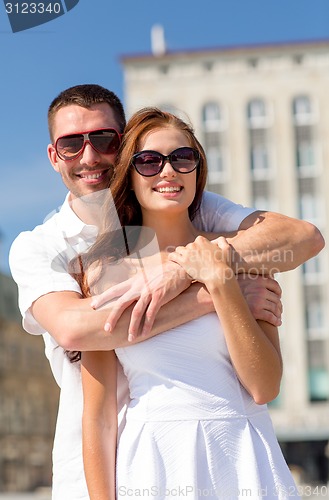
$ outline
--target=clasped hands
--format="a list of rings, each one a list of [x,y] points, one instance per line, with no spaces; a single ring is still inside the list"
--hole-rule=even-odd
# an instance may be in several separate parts
[[[160,265],[154,266],[146,272],[139,272],[132,277],[118,284],[112,286],[103,292],[92,297],[91,306],[95,309],[105,306],[110,310],[103,330],[112,333],[118,320],[126,309],[135,303],[131,315],[128,330],[128,340],[132,341],[137,336],[147,336],[151,330],[158,312],[160,308],[190,287],[193,280],[205,283],[210,280],[234,278],[234,272],[231,266],[232,248],[223,236],[211,241],[199,235],[195,241],[183,247],[177,247],[174,252],[168,254],[168,261]],[[278,327],[281,323],[282,308],[281,297],[281,289],[277,281],[269,277],[248,273],[235,276],[251,311],[255,319],[266,321]]]

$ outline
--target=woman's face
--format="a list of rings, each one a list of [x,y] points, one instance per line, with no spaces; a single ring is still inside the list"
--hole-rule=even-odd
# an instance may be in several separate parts
[[[164,211],[168,214],[186,211],[194,199],[196,187],[196,169],[189,173],[182,174],[174,170],[168,160],[160,173],[150,177],[145,177],[139,174],[134,168],[132,174],[132,186],[138,201],[142,208],[143,215],[150,212],[155,212]],[[181,130],[172,127],[168,128],[157,129],[146,134],[141,141],[138,152],[148,150],[156,151],[166,156],[175,150],[182,147],[191,147],[189,139]]]

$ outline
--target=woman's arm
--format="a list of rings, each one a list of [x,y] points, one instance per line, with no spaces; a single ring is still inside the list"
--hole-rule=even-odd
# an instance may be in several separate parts
[[[274,399],[279,393],[282,371],[282,363],[277,328],[264,322],[257,322],[253,317],[241,292],[230,264],[232,250],[224,238],[219,238],[216,244],[203,237],[198,237],[194,242],[184,247],[179,247],[168,257],[180,264],[192,278],[205,284],[210,294],[223,329],[232,363],[242,384],[251,395],[257,404],[264,404]]]
[[[232,363],[242,384],[251,395],[257,404],[263,404],[275,399],[279,392],[282,373],[282,363],[277,328],[265,322],[257,322],[253,317],[241,293],[233,274],[225,283],[208,281],[206,285],[213,299],[216,311],[220,319]]]
[[[83,456],[85,473],[90,500],[115,500],[115,468],[117,437],[117,360],[114,351],[105,352],[101,351],[82,353],[81,369],[84,404],[82,422]]]

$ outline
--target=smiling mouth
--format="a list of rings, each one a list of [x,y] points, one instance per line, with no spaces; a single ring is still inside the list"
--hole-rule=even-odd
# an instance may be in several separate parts
[[[96,179],[100,178],[103,174],[103,172],[99,173],[84,175],[80,175],[82,174],[78,175],[82,178],[89,179]]]
[[[180,192],[183,188],[180,186],[176,186],[174,187],[164,187],[154,188],[155,191],[161,193],[167,193]]]
[[[78,173],[76,174],[77,176],[78,177],[85,180],[95,180],[99,179],[107,174],[109,170],[107,169],[105,170],[100,171],[102,172],[92,172]]]

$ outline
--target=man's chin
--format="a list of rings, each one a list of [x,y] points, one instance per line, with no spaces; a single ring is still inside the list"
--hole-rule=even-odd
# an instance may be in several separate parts
[[[80,201],[86,204],[103,204],[103,202],[108,194],[109,190],[109,186],[104,186],[106,187],[100,187],[97,189],[91,189],[87,191],[72,193],[72,190],[71,193],[73,194],[73,198]]]
[[[96,194],[101,191],[107,190],[109,188],[110,184],[110,180],[107,178],[102,180],[102,182],[88,183],[82,182],[84,183],[79,183],[79,185],[72,186],[71,190],[69,187],[70,192],[72,193],[75,198],[80,198],[91,195]]]

